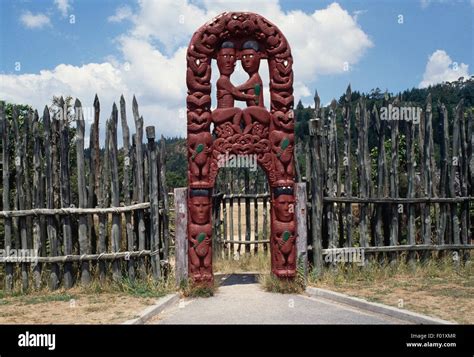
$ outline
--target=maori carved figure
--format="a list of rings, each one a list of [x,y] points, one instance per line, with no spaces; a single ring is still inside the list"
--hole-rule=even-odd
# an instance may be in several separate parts
[[[274,157],[274,166],[276,177],[277,177],[276,182],[278,184],[285,185],[291,182],[294,176],[293,150],[294,146],[294,134],[288,132],[273,130],[270,134],[270,140]]]
[[[243,68],[249,75],[249,79],[243,84],[237,87],[240,91],[244,91],[245,93],[252,94],[257,97],[253,100],[247,100],[247,107],[243,111],[243,118],[245,127],[244,134],[249,133],[253,128],[253,124],[261,123],[261,127],[268,127],[270,120],[270,114],[264,106],[263,90],[263,82],[258,72],[260,65],[260,58],[261,54],[258,42],[254,41],[248,41],[243,44],[243,48],[240,55]]]
[[[233,129],[235,133],[240,133],[240,123],[242,116],[242,109],[234,107],[234,100],[251,100],[255,98],[253,95],[246,94],[240,91],[231,83],[230,78],[231,74],[234,72],[236,61],[236,53],[233,42],[227,41],[222,44],[217,56],[217,64],[220,74],[220,76],[216,83],[217,91],[217,107],[212,113],[212,119],[219,134],[219,128],[225,123],[229,123],[229,130]]]
[[[210,190],[204,189],[191,189],[189,200],[189,209],[191,220],[188,225],[189,267],[190,272],[195,281],[212,281],[212,251],[211,247],[212,231],[211,223],[210,219],[211,215],[211,205]]]
[[[189,171],[195,185],[201,184],[202,185],[206,185],[206,180],[209,174],[210,155],[212,148],[212,135],[208,132],[203,132],[198,134],[194,133],[189,133],[188,138],[188,153]]]
[[[281,278],[293,278],[296,273],[295,261],[296,219],[293,211],[294,199],[293,193],[294,173],[293,61],[289,44],[284,36],[276,26],[258,14],[243,12],[226,12],[214,18],[195,32],[188,47],[186,81],[188,90],[187,102],[188,152],[188,179],[189,185],[188,208],[189,214],[188,231],[189,249],[188,253],[190,277],[196,282],[212,284],[212,262],[211,195],[222,155],[231,154],[255,154],[258,163],[266,172],[272,192],[271,237],[272,273]],[[265,108],[263,81],[259,74],[261,60],[267,60],[269,65],[270,101],[269,108]],[[217,106],[211,111],[211,63],[214,59],[217,63],[219,77],[215,85],[217,96]],[[247,81],[238,85],[233,84],[231,78],[238,60],[248,75]],[[242,109],[234,106],[235,101],[245,101],[246,107]],[[211,123],[215,129],[211,134]]]
[[[294,210],[295,201],[293,193],[293,187],[274,187],[272,197],[272,219],[271,223],[272,233],[271,245],[272,265],[272,273],[279,277],[294,277],[296,273],[296,249],[295,242],[296,238],[295,231],[296,228]]]

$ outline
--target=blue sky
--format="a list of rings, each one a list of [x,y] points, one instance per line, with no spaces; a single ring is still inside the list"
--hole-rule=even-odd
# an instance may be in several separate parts
[[[167,135],[185,135],[185,120],[183,113],[185,94],[185,50],[193,31],[214,15],[226,10],[244,10],[258,12],[280,27],[290,41],[294,57],[296,99],[302,99],[305,104],[311,104],[314,89],[318,90],[324,104],[334,97],[338,98],[350,82],[353,89],[366,92],[375,87],[394,92],[466,76],[472,75],[474,0],[456,1],[437,0],[371,1],[217,1],[207,0],[195,1],[179,0],[170,1],[52,0],[18,1],[0,0],[0,99],[34,105],[39,109],[50,102],[52,94],[76,95],[89,107],[96,92],[103,101],[104,112],[108,113],[113,101],[118,101],[122,92],[131,103],[131,95],[136,94],[146,122],[157,125],[159,133]],[[232,79],[237,83],[245,78],[238,74]],[[160,72],[159,66],[167,69]]]

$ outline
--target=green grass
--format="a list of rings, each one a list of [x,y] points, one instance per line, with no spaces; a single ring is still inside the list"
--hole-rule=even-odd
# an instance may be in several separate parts
[[[59,301],[69,301],[75,298],[75,295],[73,295],[66,293],[58,293],[60,294],[43,295],[39,296],[25,297],[21,300],[26,304],[36,304],[48,302]]]
[[[26,297],[31,296],[31,303],[37,303],[51,301],[67,301],[72,293],[79,294],[122,293],[136,297],[151,298],[161,297],[176,290],[173,270],[167,277],[156,280],[151,274],[147,274],[145,278],[141,278],[131,279],[125,276],[125,269],[123,276],[120,280],[114,281],[109,274],[103,282],[99,278],[96,266],[91,268],[91,282],[87,285],[81,285],[79,276],[77,276],[75,285],[70,289],[65,289],[61,287],[55,291],[51,291],[48,286],[49,272],[48,270],[43,271],[42,278],[42,284],[40,289],[35,289],[31,273],[29,276],[29,287],[26,291],[22,290],[19,274],[19,269],[16,269],[15,284],[13,291],[7,292],[2,288],[0,291],[0,305],[3,299],[10,297]],[[61,294],[65,297],[61,300]],[[41,299],[47,299],[42,302]],[[5,278],[1,275],[0,278]]]
[[[270,273],[271,274],[263,274],[259,275],[258,280],[264,290],[270,292],[286,294],[301,294],[304,290],[304,286],[299,278],[294,279],[281,279],[277,277]]]
[[[356,264],[338,264],[334,266],[326,267],[320,272],[312,271],[309,275],[308,280],[310,285],[318,285],[318,283],[322,283],[336,286],[360,282],[363,283],[372,283],[388,279],[399,276],[413,277],[425,279],[425,284],[434,284],[438,282],[452,281],[454,279],[459,278],[466,281],[462,284],[469,286],[473,286],[474,268],[474,264],[458,264],[454,263],[450,256],[437,259],[430,259],[425,262],[419,261],[409,264],[402,255],[394,265],[388,262],[382,263],[375,260],[370,261],[364,266],[359,266]],[[399,281],[400,287],[410,285],[409,281]]]
[[[238,260],[232,259],[217,259],[213,262],[213,266],[214,272],[219,272],[225,274],[237,273],[242,272],[269,272],[271,268],[270,265],[270,256],[268,252],[267,254],[247,255],[242,255]]]
[[[189,278],[188,281],[183,281],[180,286],[180,290],[183,296],[188,297],[205,297],[205,298],[214,296],[214,295],[218,288],[218,284],[215,280],[213,285],[209,286],[208,284],[198,283],[197,284],[192,282]]]

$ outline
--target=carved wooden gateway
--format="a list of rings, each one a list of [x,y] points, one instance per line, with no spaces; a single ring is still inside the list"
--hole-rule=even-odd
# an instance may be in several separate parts
[[[294,212],[294,159],[293,76],[291,51],[287,40],[276,26],[258,14],[243,12],[222,13],[197,30],[192,37],[187,52],[187,86],[188,180],[188,251],[189,275],[194,282],[212,283],[212,248],[211,201],[213,188],[222,158],[230,155],[256,155],[257,163],[265,170],[271,191],[271,259],[272,273],[281,278],[293,278],[296,274],[296,220]],[[264,58],[268,61],[270,80],[270,111],[265,106],[263,92],[263,82],[258,72],[260,63]],[[216,84],[217,106],[211,111],[211,60],[215,58],[220,73]],[[248,75],[248,81],[237,86],[232,83],[231,77],[238,59]],[[242,109],[234,106],[235,101],[244,101],[248,107]],[[211,122],[214,128],[211,134]]]

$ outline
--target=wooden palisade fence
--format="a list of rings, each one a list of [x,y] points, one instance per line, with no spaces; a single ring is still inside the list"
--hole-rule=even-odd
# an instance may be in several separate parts
[[[20,277],[23,291],[28,289],[31,277],[35,288],[40,288],[45,280],[53,290],[62,285],[69,289],[79,278],[82,284],[90,284],[93,266],[103,282],[110,272],[113,279],[145,277],[150,271],[155,279],[160,279],[167,271],[169,243],[168,195],[165,179],[165,145],[162,137],[160,153],[156,145],[154,127],[146,127],[147,144],[143,143],[143,119],[139,114],[137,101],[133,98],[133,113],[136,131],[130,143],[130,131],[127,123],[125,99],[121,97],[120,108],[123,148],[118,149],[118,110],[114,102],[111,115],[106,124],[105,147],[101,150],[99,140],[100,103],[96,95],[94,102],[94,117],[90,131],[88,156],[85,150],[85,123],[81,102],[76,100],[72,114],[65,115],[59,110],[50,115],[50,109],[46,106],[40,119],[38,112],[20,113],[15,105],[10,119],[7,118],[5,105],[0,101],[0,122],[2,142],[2,204],[3,236],[0,240],[0,249],[30,250],[35,258],[29,260],[20,255],[0,258],[4,272],[4,290],[11,291],[14,287],[16,278]],[[71,121],[75,122],[75,160],[71,155],[74,151],[70,144],[71,130],[69,126]],[[58,106],[62,109],[66,106],[62,97]],[[75,185],[77,195],[72,194]]]
[[[432,119],[433,105],[429,94],[418,125],[412,121],[382,120],[380,107],[367,108],[366,98],[362,97],[356,102],[355,111],[351,109],[351,90],[349,85],[342,108],[334,100],[327,111],[320,107],[317,92],[315,98],[315,116],[309,123],[310,140],[306,162],[306,174],[309,196],[309,238],[312,259],[317,271],[324,265],[326,254],[349,248],[360,247],[371,257],[375,255],[393,262],[401,252],[407,252],[409,261],[413,261],[418,252],[423,259],[432,251],[452,251],[454,259],[469,259],[474,229],[474,182],[473,178],[474,170],[473,146],[474,142],[474,123],[472,112],[465,110],[462,99],[454,110],[452,132],[448,125],[448,112],[445,106],[439,103],[440,129],[433,128]],[[401,159],[406,161],[407,190],[403,198],[400,194]],[[383,106],[404,107],[399,97],[389,102],[386,98]],[[372,158],[369,150],[369,135],[376,138],[376,151]],[[357,149],[351,148],[352,128],[355,124],[357,135]],[[336,120],[340,114],[343,127],[342,136],[338,136]],[[404,135],[406,157],[401,157],[399,147]],[[435,157],[434,142],[440,146],[440,161],[436,162]],[[388,140],[392,145],[388,153],[385,146]],[[354,164],[357,169],[356,178],[352,170]]]

